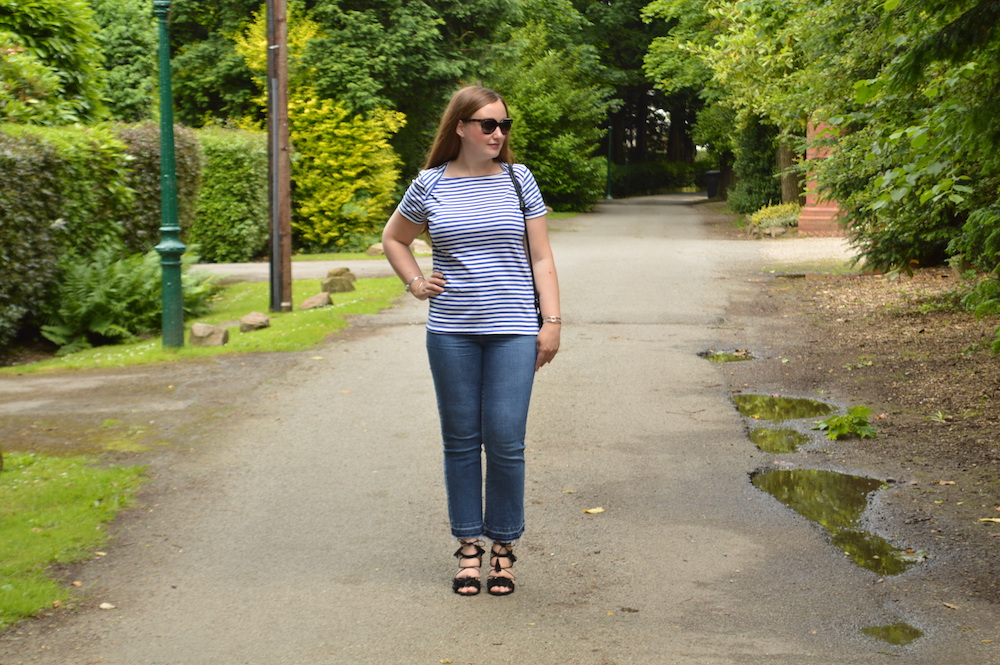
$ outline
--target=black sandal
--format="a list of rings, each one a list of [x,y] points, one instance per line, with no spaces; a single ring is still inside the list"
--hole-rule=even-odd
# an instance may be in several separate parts
[[[490,561],[492,572],[487,578],[486,583],[488,593],[495,596],[504,596],[511,595],[515,589],[515,583],[510,570],[517,559],[512,551],[513,543],[503,543],[495,542],[491,549],[491,557]],[[508,566],[501,566],[501,559],[506,559],[510,562]],[[499,574],[506,571],[509,576]],[[494,588],[502,589],[494,591]]]
[[[474,568],[478,571],[482,564],[482,557],[485,553],[482,541],[460,541],[460,546],[453,555],[459,559],[460,572]],[[453,580],[453,592],[461,596],[473,596],[479,594],[481,587],[481,579],[477,576],[467,576],[461,577],[457,575]],[[473,554],[462,553],[469,545],[475,549]],[[475,589],[470,592],[463,592],[459,590],[469,588]],[[474,565],[466,565],[471,561],[475,561]]]

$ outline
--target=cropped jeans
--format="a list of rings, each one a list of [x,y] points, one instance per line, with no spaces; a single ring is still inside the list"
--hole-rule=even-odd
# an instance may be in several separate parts
[[[457,538],[475,538],[483,536],[498,542],[511,542],[520,538],[524,530],[525,432],[536,358],[536,337],[531,335],[440,334],[427,332],[427,349],[437,397],[444,451],[444,474],[452,535]],[[486,463],[484,508],[483,451]]]

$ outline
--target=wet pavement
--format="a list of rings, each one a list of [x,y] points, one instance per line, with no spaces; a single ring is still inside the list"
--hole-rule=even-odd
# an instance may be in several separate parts
[[[698,356],[708,348],[741,348],[740,331],[725,319],[730,299],[747,296],[764,265],[843,257],[843,243],[825,238],[748,242],[708,238],[688,195],[603,202],[596,213],[553,224],[552,236],[563,292],[563,345],[559,357],[537,377],[528,436],[527,532],[517,551],[517,592],[509,598],[460,598],[450,592],[454,546],[447,534],[434,397],[423,348],[424,304],[405,298],[391,311],[358,319],[350,332],[306,353],[108,374],[108,382],[135,381],[135,401],[118,391],[129,417],[163,422],[163,450],[149,455],[152,480],[105,556],[72,572],[83,584],[80,609],[0,637],[2,665],[79,663],[201,665],[399,664],[664,665],[866,665],[898,656],[917,665],[981,665],[993,660],[979,638],[953,629],[915,598],[921,563],[893,577],[861,567],[831,542],[831,532],[750,482],[788,456],[761,451],[748,437],[746,424],[719,377],[720,366]],[[50,409],[25,377],[0,380],[0,400],[18,399],[22,418]],[[851,498],[852,524],[876,529]],[[965,621],[980,621],[988,610],[969,601]],[[139,395],[157,396],[150,412]],[[877,488],[862,490],[862,504]]]

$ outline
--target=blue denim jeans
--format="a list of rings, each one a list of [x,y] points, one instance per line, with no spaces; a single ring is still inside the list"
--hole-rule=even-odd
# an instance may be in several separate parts
[[[444,451],[444,472],[452,536],[458,538],[486,537],[498,542],[510,542],[519,539],[524,531],[525,431],[536,357],[536,336],[527,335],[427,334],[427,349],[437,397]],[[484,511],[482,457],[484,450],[486,462]]]

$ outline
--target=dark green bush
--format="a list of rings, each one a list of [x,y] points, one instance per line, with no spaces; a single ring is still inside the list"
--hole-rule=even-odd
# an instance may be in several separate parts
[[[697,174],[703,167],[681,162],[657,161],[644,163],[620,165],[613,165],[611,173],[611,194],[616,198],[647,195],[666,192],[695,185]]]
[[[159,241],[161,223],[160,200],[160,132],[157,123],[143,123],[117,126],[116,133],[126,146],[126,151],[131,158],[128,167],[128,185],[134,192],[133,207],[126,217],[122,231],[122,239],[129,253],[143,253],[156,246]],[[196,212],[197,196],[201,174],[200,150],[193,130],[175,125],[175,152],[178,198],[178,222],[182,229],[187,230],[192,226]]]
[[[185,239],[197,245],[203,260],[210,262],[241,262],[257,258],[266,252],[269,231],[268,202],[268,155],[266,134],[230,130],[209,129],[198,132],[203,158],[203,168],[195,221]]]
[[[751,213],[767,205],[782,202],[780,182],[776,176],[776,149],[777,129],[760,122],[758,118],[751,117],[737,135],[734,168],[736,181],[728,196],[729,206],[736,212],[746,214]]]
[[[0,213],[0,347],[11,343],[26,317],[35,310],[54,281],[57,273],[57,247],[53,222],[58,218],[60,185],[58,175],[59,157],[54,147],[35,136],[27,135],[13,136],[0,129]]]
[[[121,258],[117,252],[109,249],[98,249],[89,261],[80,260],[64,263],[57,298],[58,306],[52,314],[48,325],[42,327],[42,334],[60,347],[60,354],[70,353],[94,346],[129,341],[140,335],[156,334],[160,329],[162,317],[160,256],[154,251]],[[211,297],[217,292],[213,278],[184,272],[181,276],[185,315],[198,316],[208,311]],[[198,257],[189,251],[183,258],[185,266],[190,266]]]
[[[16,125],[6,125],[2,131],[13,136],[30,136],[35,137],[53,148],[58,157],[53,167],[59,185],[53,191],[29,180],[21,181],[18,185],[31,189],[43,187],[36,195],[54,199],[57,203],[55,216],[45,221],[54,224],[59,231],[57,239],[60,251],[72,255],[85,255],[97,247],[121,247],[122,223],[131,205],[132,196],[127,186],[128,177],[124,146],[106,125],[86,127],[77,126],[47,127]]]

